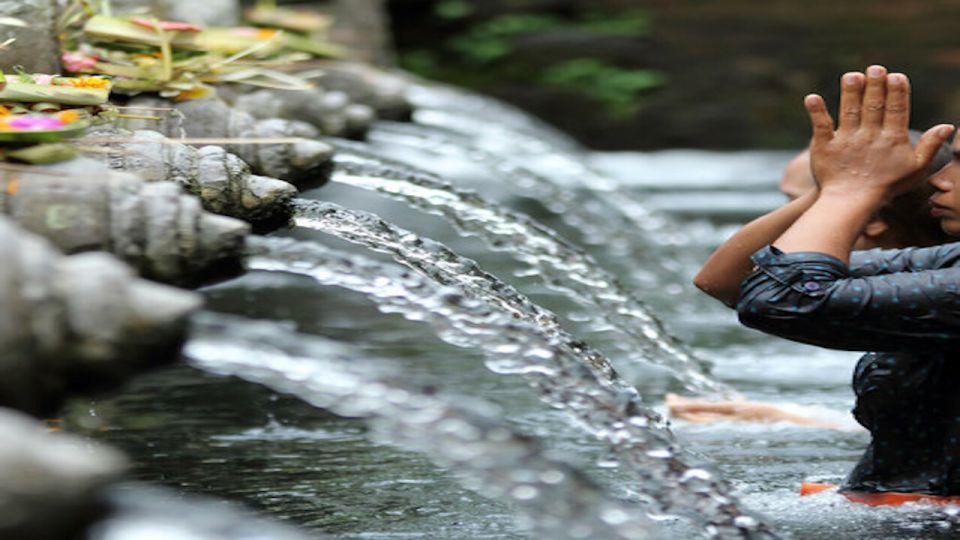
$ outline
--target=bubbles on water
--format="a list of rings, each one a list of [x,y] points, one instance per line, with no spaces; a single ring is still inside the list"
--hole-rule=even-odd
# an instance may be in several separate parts
[[[596,462],[597,466],[603,468],[618,468],[621,464],[619,457],[615,454],[611,452],[612,453],[606,453],[598,458]]]
[[[516,343],[503,343],[499,344],[491,345],[491,350],[496,353],[502,355],[519,355],[522,351],[520,344]]]
[[[628,521],[630,517],[628,513],[620,509],[608,509],[601,514],[601,519],[606,522],[612,525],[619,525]]]
[[[666,295],[675,296],[685,293],[686,289],[682,285],[678,283],[669,284],[661,289]]]
[[[713,482],[713,475],[708,471],[701,469],[691,468],[684,472],[679,481],[686,483],[688,485],[694,484],[698,482]]]
[[[545,471],[540,474],[540,481],[544,483],[549,485],[558,484],[564,481],[566,477],[563,471],[554,469]]]
[[[408,391],[400,389],[388,389],[385,393],[384,398],[390,403],[396,405],[402,405],[410,399],[410,394]]]
[[[749,530],[756,530],[760,525],[757,519],[751,516],[742,515],[735,518],[733,522],[734,526],[742,529]]]
[[[665,448],[659,448],[647,451],[646,455],[652,458],[659,459],[669,459],[674,457],[674,452],[669,448],[663,447]]]
[[[514,488],[511,492],[511,496],[515,499],[521,501],[526,501],[531,500],[539,496],[540,492],[536,487],[528,485],[522,485]]]
[[[956,521],[960,516],[960,507],[952,505],[945,507],[942,511],[943,515],[951,520]]]

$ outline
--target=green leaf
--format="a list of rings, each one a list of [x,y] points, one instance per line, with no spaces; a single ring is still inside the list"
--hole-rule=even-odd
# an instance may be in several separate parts
[[[435,5],[434,10],[435,14],[440,17],[446,19],[459,19],[467,17],[474,13],[474,6],[468,0],[444,0]]]
[[[77,149],[71,145],[62,143],[49,143],[47,144],[40,144],[5,152],[6,158],[36,165],[40,165],[54,163],[64,161],[75,158],[78,154]]]

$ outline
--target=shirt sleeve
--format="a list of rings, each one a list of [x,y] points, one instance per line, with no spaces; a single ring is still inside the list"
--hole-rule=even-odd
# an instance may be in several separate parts
[[[784,253],[769,245],[752,256],[757,268],[742,282],[737,310],[742,324],[788,339],[836,349],[888,352],[938,349],[960,346],[960,268],[908,271],[857,276],[837,258],[820,253],[810,252]]]
[[[960,266],[960,242],[927,247],[916,247],[900,249],[876,249],[851,252],[849,269],[851,275],[860,277],[903,272],[912,272]]]

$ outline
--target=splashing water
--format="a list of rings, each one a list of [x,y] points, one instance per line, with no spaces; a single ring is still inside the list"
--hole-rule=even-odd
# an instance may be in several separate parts
[[[638,509],[607,497],[595,483],[570,465],[547,458],[537,440],[514,432],[487,412],[490,407],[456,398],[458,405],[398,383],[398,376],[385,366],[364,357],[362,352],[339,343],[286,331],[277,323],[251,321],[204,312],[193,318],[193,336],[184,349],[189,362],[204,371],[239,377],[298,397],[311,404],[342,415],[367,418],[375,436],[424,453],[443,466],[451,468],[464,476],[464,484],[496,500],[507,500],[519,512],[518,525],[535,533],[537,538],[635,540],[655,537],[655,525]]]
[[[537,326],[541,332],[583,359],[583,363],[594,369],[603,379],[622,391],[636,391],[618,376],[607,358],[603,354],[563,330],[556,315],[533,302],[513,287],[481,269],[475,261],[458,255],[443,244],[398,227],[371,213],[347,209],[333,203],[318,201],[294,200],[294,223],[299,226],[322,231],[379,252],[392,254],[395,260],[418,272],[439,285],[455,287],[472,298],[478,298],[518,319]]]
[[[658,243],[656,239],[664,228],[664,217],[644,211],[625,214],[622,206],[613,204],[594,190],[578,184],[570,185],[558,181],[530,169],[524,161],[519,160],[516,152],[498,153],[477,146],[468,136],[438,127],[396,122],[378,122],[368,136],[369,143],[384,145],[386,150],[397,145],[438,156],[447,156],[480,164],[505,181],[521,195],[537,201],[579,233],[585,244],[602,247],[616,257],[629,257],[634,263],[641,262],[632,268],[631,277],[643,283],[656,283],[658,279],[676,271],[668,258],[660,256],[658,251],[649,248]]]
[[[458,190],[428,173],[356,152],[352,144],[348,151],[339,150],[334,159],[335,169],[330,180],[382,193],[406,202],[426,212],[444,217],[463,234],[480,237],[494,250],[505,251],[534,268],[546,285],[569,294],[578,303],[590,307],[611,328],[621,333],[630,340],[634,352],[626,358],[641,364],[652,362],[671,370],[685,387],[694,392],[729,396],[735,393],[732,389],[708,376],[704,361],[696,357],[663,329],[659,322],[642,302],[632,296],[615,277],[601,267],[592,257],[551,230],[522,215],[486,201],[474,193]]]
[[[535,327],[517,320],[476,300],[466,298],[455,289],[439,287],[401,268],[359,257],[343,255],[315,244],[288,239],[253,237],[249,243],[251,269],[292,273],[311,277],[322,283],[346,288],[367,294],[383,312],[398,313],[411,320],[430,322],[440,338],[454,345],[479,348],[488,356],[488,368],[500,374],[523,374],[539,390],[542,400],[566,413],[606,445],[622,466],[629,468],[641,482],[639,487],[662,512],[680,514],[698,523],[712,536],[727,538],[772,538],[768,527],[754,517],[744,513],[721,480],[706,470],[687,465],[679,455],[671,434],[655,420],[660,418],[636,399],[636,394],[615,391],[601,380],[575,356],[537,332]]]
[[[457,88],[432,83],[428,85],[414,84],[409,87],[406,97],[414,108],[413,121],[426,125],[436,125],[459,131],[465,134],[490,133],[490,139],[496,139],[498,135],[508,137],[517,133],[526,133],[531,135],[526,139],[528,144],[521,151],[528,152],[551,148],[557,148],[573,151],[579,150],[580,146],[568,135],[531,116],[503,102]],[[489,118],[496,118],[496,122],[490,122]]]
[[[652,212],[638,196],[620,182],[587,166],[587,154],[580,145],[564,133],[516,108],[485,96],[456,88],[420,84],[411,89],[410,99],[417,109],[413,119],[416,124],[459,134],[470,141],[470,147],[490,153],[497,159],[509,161],[513,157],[523,155],[523,168],[566,190],[577,190],[586,195],[584,214],[595,214],[600,223],[609,222],[613,216],[624,223],[626,230],[646,237],[647,245],[636,250],[628,237],[607,247],[623,250],[654,268],[662,268],[670,272],[659,277],[677,277],[685,263],[691,262],[689,250],[683,249],[694,241],[688,227],[678,227],[675,221],[660,213]],[[650,276],[637,276],[642,283]],[[660,258],[652,260],[648,253]],[[415,126],[407,131],[418,131]],[[610,237],[617,240],[620,234]]]

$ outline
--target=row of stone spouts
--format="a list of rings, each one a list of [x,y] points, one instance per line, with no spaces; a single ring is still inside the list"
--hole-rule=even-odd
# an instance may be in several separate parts
[[[216,98],[176,103],[142,96],[122,103],[128,119],[94,129],[75,142],[84,150],[80,157],[45,167],[5,166],[0,170],[0,248],[5,253],[0,268],[0,517],[0,538],[35,540],[76,538],[83,524],[98,512],[96,492],[123,475],[126,459],[114,450],[64,435],[47,433],[33,417],[52,416],[70,395],[105,390],[148,368],[176,359],[187,332],[189,316],[203,305],[200,296],[188,288],[239,270],[246,235],[286,222],[298,188],[322,186],[334,150],[317,137],[362,138],[374,118],[405,119],[410,113],[403,80],[361,62],[326,63],[314,89],[299,91],[221,89]],[[53,26],[58,11],[54,0],[0,0],[0,12],[27,25],[0,26],[0,39],[14,38],[17,45],[0,50],[0,68],[22,67],[31,72],[51,72],[60,64],[54,36],[36,30]],[[239,2],[219,0],[201,3],[164,0],[117,0],[114,9],[162,8],[170,15],[189,9],[221,24],[235,17]],[[222,144],[181,144],[176,139],[222,140]]]

